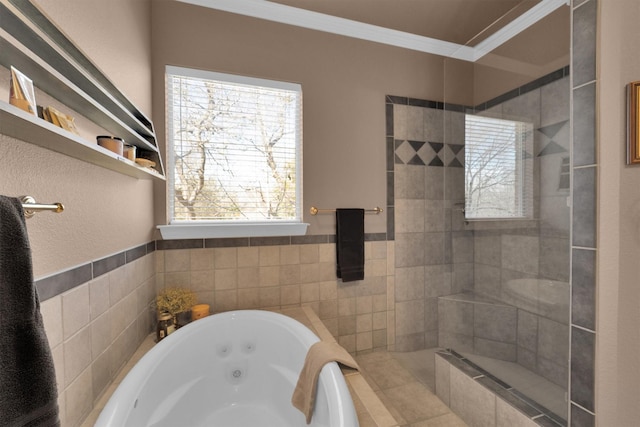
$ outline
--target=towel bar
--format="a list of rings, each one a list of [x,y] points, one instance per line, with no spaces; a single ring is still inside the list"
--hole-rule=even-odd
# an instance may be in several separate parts
[[[21,200],[24,211],[25,218],[30,218],[34,216],[36,212],[47,210],[52,211],[56,213],[60,213],[64,211],[64,207],[62,203],[46,204],[36,203],[35,199],[31,196],[22,196]]]
[[[319,209],[314,206],[313,205],[310,209],[311,216],[312,215],[316,215],[319,213],[329,213],[337,211],[334,209]],[[373,209],[365,209],[365,213],[373,213],[378,214],[382,212],[383,212],[383,208],[377,207]]]

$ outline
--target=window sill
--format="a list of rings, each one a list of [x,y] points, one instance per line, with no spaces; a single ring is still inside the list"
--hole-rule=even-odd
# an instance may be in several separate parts
[[[163,225],[157,226],[164,240],[190,239],[253,237],[294,236],[305,235],[309,224],[305,223],[274,223],[272,224],[181,224]]]

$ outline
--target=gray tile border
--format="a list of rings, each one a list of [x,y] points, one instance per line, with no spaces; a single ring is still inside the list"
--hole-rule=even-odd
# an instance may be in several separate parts
[[[35,280],[38,296],[41,302],[54,297],[92,280],[98,277],[123,266],[155,251],[155,240],[154,241],[93,261],[87,263],[71,269],[57,273],[47,277]]]
[[[574,106],[573,119],[573,166],[584,166],[596,164],[595,135],[596,84],[592,83],[573,90],[573,102]]]
[[[572,327],[571,334],[571,386],[570,397],[571,401],[590,411],[594,411],[594,395],[595,373],[594,361],[595,357],[595,334],[576,327]]]
[[[78,267],[41,279],[35,281],[36,286],[39,298],[41,302],[65,292],[93,279],[91,262]]]
[[[107,273],[120,267],[126,264],[126,251],[120,253],[109,256],[92,262],[93,272],[93,279]]]
[[[575,168],[573,171],[573,203],[572,216],[573,231],[572,242],[573,246],[592,248],[596,246],[596,190],[597,168],[595,167]]]
[[[596,257],[596,251],[583,249],[574,248],[572,252],[572,284],[571,305],[572,323],[591,330],[595,330],[595,279]]]
[[[573,13],[572,48],[572,58],[573,86],[577,87],[594,80],[596,77],[596,40],[597,0],[587,0],[574,9]]]
[[[594,415],[575,405],[571,403],[571,427],[595,427],[595,417]]]

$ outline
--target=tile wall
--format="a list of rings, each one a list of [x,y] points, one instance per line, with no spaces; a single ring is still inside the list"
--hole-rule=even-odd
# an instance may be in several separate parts
[[[388,172],[393,180],[393,189],[388,208],[393,207],[396,256],[395,261],[395,273],[396,351],[408,351],[436,347],[438,343],[438,324],[437,313],[438,297],[473,289],[473,236],[464,226],[462,212],[464,201],[464,151],[461,143],[445,143],[445,121],[450,128],[463,129],[464,116],[461,112],[444,111],[442,105],[434,102],[388,96],[387,101],[387,144]]]
[[[595,265],[597,249],[596,233],[597,219],[596,205],[597,193],[597,179],[596,100],[597,79],[596,68],[596,36],[598,5],[597,0],[574,0],[572,6],[572,80],[571,84],[573,137],[572,144],[573,153],[572,174],[573,183],[572,206],[572,239],[571,246],[572,273],[571,313],[570,402],[570,426],[588,427],[596,425],[595,400],[595,342],[596,338]]]
[[[393,299],[394,277],[394,243],[379,239],[383,236],[368,235],[365,245],[365,280],[345,283],[335,277],[335,245],[332,241],[334,236],[306,236],[302,238],[224,239],[173,241],[159,241],[157,256],[157,283],[159,289],[166,286],[185,286],[196,292],[200,302],[210,304],[214,312],[242,309],[279,309],[301,306],[311,306],[339,343],[349,351],[355,353],[386,349],[394,344],[394,310]]]
[[[439,346],[471,351],[475,348],[502,348],[504,354],[495,354],[504,359],[515,359],[526,366],[564,385],[567,377],[567,357],[549,348],[566,349],[568,340],[569,294],[569,209],[567,205],[569,141],[569,71],[568,66],[518,89],[510,99],[504,97],[470,108],[421,100],[387,96],[387,158],[390,194],[387,211],[393,214],[396,249],[395,297],[396,301],[396,350],[408,351]],[[534,188],[536,221],[464,223],[464,111],[530,121],[536,129],[532,156],[535,160]],[[472,292],[518,308],[519,316],[529,327],[505,346],[503,341],[493,340],[501,325],[485,322],[482,331],[472,321],[464,323],[466,309],[471,320],[476,307],[468,302],[438,302],[439,297],[461,293]],[[457,315],[448,316],[447,325],[438,325],[438,306],[450,305]],[[552,331],[551,336],[538,331]]]
[[[89,280],[49,298],[46,294],[62,289],[77,276],[76,269],[39,281],[38,286],[41,299],[41,311],[55,366],[58,387],[60,415],[63,426],[78,426],[90,412],[96,402],[141,343],[155,329],[155,315],[151,305],[156,293],[155,284],[156,252],[147,252],[147,244],[134,250],[88,264],[88,271],[93,272]],[[87,270],[87,266],[81,266],[81,271]]]
[[[64,426],[78,426],[89,413],[123,366],[146,337],[155,330],[155,312],[153,304],[157,291],[166,286],[185,286],[195,291],[201,302],[210,304],[214,312],[242,309],[280,309],[303,306],[311,306],[341,345],[354,354],[394,347],[394,243],[385,241],[384,234],[366,234],[365,239],[365,280],[343,283],[336,278],[334,236],[316,236],[246,239],[223,239],[164,241],[152,242],[36,281],[41,301],[41,310],[54,361],[58,384],[60,414]]]
[[[563,424],[563,420],[551,412],[539,406],[535,403],[479,367],[462,358],[459,354],[440,351],[435,354],[435,376],[437,396],[444,402],[470,426],[475,427],[534,427],[538,426],[557,427]]]

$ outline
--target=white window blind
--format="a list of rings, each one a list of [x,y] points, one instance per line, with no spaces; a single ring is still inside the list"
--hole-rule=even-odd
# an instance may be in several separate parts
[[[300,85],[288,83],[167,66],[167,99],[169,183],[169,208],[171,224],[214,222],[219,223],[260,223],[301,221],[302,188],[301,184],[302,170],[301,120],[302,98]]]
[[[466,115],[465,122],[465,218],[470,219],[501,219],[531,218],[533,214],[533,160],[531,156],[533,141],[533,125],[529,123],[471,115]]]

